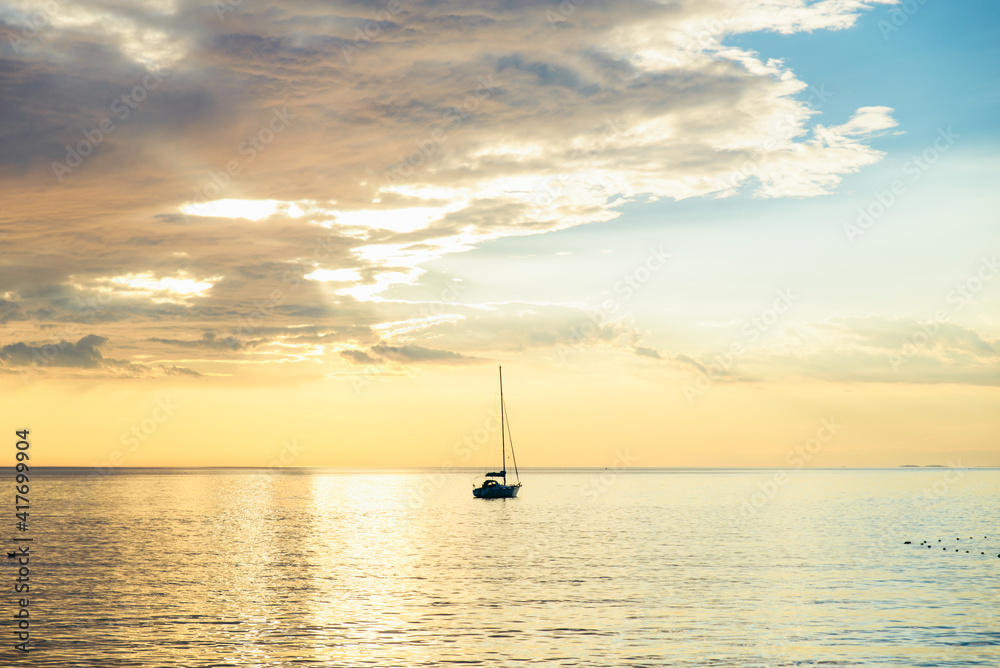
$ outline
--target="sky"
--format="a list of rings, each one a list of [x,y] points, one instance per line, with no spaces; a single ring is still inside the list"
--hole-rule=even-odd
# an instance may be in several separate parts
[[[8,430],[30,428],[38,464],[93,467],[97,473],[130,466],[239,466],[450,467],[484,465],[501,363],[513,437],[522,466],[1000,466],[1000,194],[1000,7],[986,0],[820,0],[625,2],[257,2],[253,0],[0,2],[0,383]]]

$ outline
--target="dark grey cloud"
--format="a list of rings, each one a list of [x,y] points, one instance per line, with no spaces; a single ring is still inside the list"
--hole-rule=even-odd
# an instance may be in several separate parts
[[[157,365],[157,368],[161,370],[166,375],[173,375],[195,377],[202,378],[202,374],[194,370],[187,368],[171,365]]]
[[[350,349],[340,351],[340,355],[351,362],[357,364],[376,364],[381,361],[379,358],[373,357],[366,352],[361,350]]]
[[[408,345],[396,346],[380,344],[370,348],[373,352],[380,356],[399,363],[465,363],[481,361],[474,358],[450,351],[433,349],[415,345]]]
[[[62,339],[57,343],[34,345],[20,342],[3,346],[0,350],[0,359],[12,366],[42,366],[88,368],[101,368],[105,361],[99,349],[108,339],[91,333],[74,343]]]
[[[0,324],[5,324],[9,321],[16,320],[23,320],[27,317],[20,307],[20,305],[15,302],[4,299],[0,299]]]
[[[54,369],[96,372],[100,376],[141,378],[168,375],[202,376],[197,371],[180,366],[158,364],[148,365],[104,357],[99,349],[109,341],[106,337],[89,333],[73,344],[65,339],[50,343],[31,343],[21,342],[5,345],[0,349],[0,357],[8,371],[18,369],[25,370],[30,374],[49,373]]]
[[[635,346],[634,350],[636,354],[654,359],[662,359],[659,353],[654,349],[646,347],[640,346]]]
[[[683,353],[670,353],[667,358],[683,371],[692,371],[700,376],[708,378],[713,382],[733,383],[756,382],[761,378],[746,375],[740,370],[744,367],[747,360],[742,358],[736,360],[715,354],[710,354],[694,356]]]
[[[164,344],[173,347],[211,350],[236,351],[256,348],[264,342],[260,340],[242,340],[232,336],[217,338],[214,332],[205,332],[201,339],[189,340],[171,339],[154,337],[145,340],[149,342]]]

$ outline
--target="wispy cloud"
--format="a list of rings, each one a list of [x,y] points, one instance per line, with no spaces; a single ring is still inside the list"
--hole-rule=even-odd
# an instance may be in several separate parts
[[[748,350],[728,365],[720,364],[721,354],[699,353],[695,358],[682,353],[672,358],[715,381],[726,381],[734,374],[747,374],[763,380],[782,380],[792,378],[808,378],[834,382],[927,384],[1000,385],[1000,339],[989,339],[973,329],[949,322],[922,322],[909,317],[889,318],[872,315],[866,317],[834,318],[819,322],[795,322],[779,328],[769,342]]]
[[[421,346],[413,345],[394,346],[382,344],[371,347],[373,352],[392,361],[405,363],[410,362],[455,363],[473,361],[474,360],[462,354],[450,351],[426,348]]]

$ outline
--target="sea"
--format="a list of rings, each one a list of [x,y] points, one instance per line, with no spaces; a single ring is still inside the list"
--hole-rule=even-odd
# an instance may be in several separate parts
[[[0,665],[44,667],[375,666],[698,666],[1000,666],[1000,469],[902,468],[897,469],[521,469],[522,491],[516,499],[479,500],[471,492],[475,471],[296,469],[121,469],[40,469],[32,472],[27,530],[17,531],[12,507],[2,536],[10,552],[31,538],[27,593],[14,593],[20,565],[0,558]],[[28,653],[16,648],[21,598],[28,600]]]

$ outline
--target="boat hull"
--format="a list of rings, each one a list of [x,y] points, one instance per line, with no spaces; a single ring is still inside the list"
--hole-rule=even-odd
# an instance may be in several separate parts
[[[510,486],[504,485],[496,485],[491,487],[478,487],[473,489],[473,494],[475,498],[493,499],[494,498],[515,498],[520,488],[520,485],[514,485]]]

